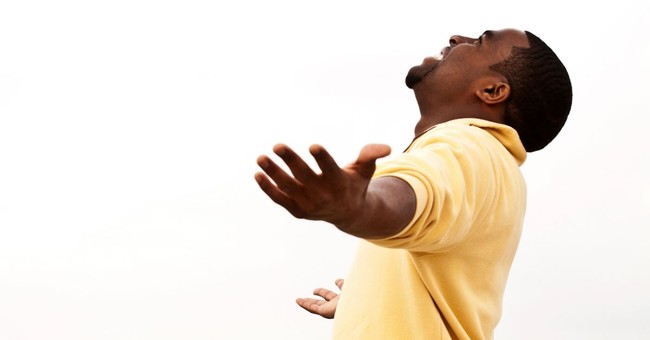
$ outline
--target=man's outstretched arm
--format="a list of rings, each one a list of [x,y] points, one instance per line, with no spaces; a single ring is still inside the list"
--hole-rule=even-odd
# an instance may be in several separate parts
[[[287,145],[279,144],[272,149],[286,164],[292,174],[286,172],[265,155],[258,157],[257,162],[263,172],[259,172],[254,176],[261,189],[276,203],[282,206],[297,218],[328,221],[341,230],[352,235],[368,239],[385,238],[399,233],[412,218],[415,212],[415,195],[411,187],[404,181],[396,177],[385,177],[372,179],[375,169],[375,161],[390,154],[390,146],[379,144],[366,145],[361,151],[356,161],[341,169],[330,155],[322,146],[314,145],[309,149],[322,173],[317,174],[292,150]]]

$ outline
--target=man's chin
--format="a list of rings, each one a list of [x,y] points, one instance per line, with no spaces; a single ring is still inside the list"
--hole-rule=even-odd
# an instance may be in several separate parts
[[[423,80],[425,76],[435,69],[435,64],[431,64],[427,65],[423,64],[424,65],[420,65],[412,67],[407,74],[405,81],[407,87],[411,89]]]
[[[421,77],[413,74],[409,72],[406,77],[405,81],[406,85],[409,89],[413,89],[414,86],[419,83],[422,79]]]

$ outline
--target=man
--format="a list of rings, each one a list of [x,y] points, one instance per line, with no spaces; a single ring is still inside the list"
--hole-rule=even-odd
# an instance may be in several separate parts
[[[375,161],[391,153],[388,145],[365,145],[355,162],[340,168],[322,146],[315,145],[309,148],[322,173],[316,173],[287,145],[276,145],[273,150],[287,165],[293,175],[285,172],[266,156],[260,156],[257,161],[262,170],[254,176],[262,190],[274,201],[298,218],[328,221],[342,231],[363,239],[340,296],[326,289],[317,289],[314,293],[324,299],[297,299],[298,304],[312,313],[334,318],[334,339],[490,339],[500,317],[503,293],[511,264],[520,238],[526,202],[525,183],[519,169],[528,153],[544,148],[559,132],[567,119],[572,99],[571,84],[565,68],[551,49],[533,34],[512,29],[485,32],[477,39],[454,35],[439,56],[427,58],[408,72],[406,83],[415,93],[421,116],[415,128],[415,139],[403,154],[376,167]]]

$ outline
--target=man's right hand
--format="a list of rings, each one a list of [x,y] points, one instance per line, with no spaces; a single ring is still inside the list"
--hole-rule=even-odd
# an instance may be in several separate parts
[[[323,299],[305,298],[297,298],[296,303],[304,309],[311,313],[316,314],[328,319],[334,318],[340,294],[336,293],[324,288],[318,288],[314,290],[313,294],[322,298]],[[335,282],[339,289],[342,289],[344,281],[343,279],[339,279]]]
[[[376,168],[376,160],[390,154],[391,150],[389,146],[384,144],[369,144],[363,147],[356,160],[343,168],[339,167],[332,157],[322,146],[315,145],[309,148],[322,173],[315,173],[304,160],[286,145],[278,144],[272,149],[288,166],[290,173],[288,173],[265,155],[258,156],[257,162],[262,171],[255,174],[255,180],[268,197],[298,218],[330,222],[342,231],[361,238],[370,239],[385,238],[398,234],[413,218],[416,206],[416,196],[410,185],[400,178],[389,176],[372,179]]]
[[[338,166],[330,154],[321,145],[312,145],[309,150],[323,173],[319,174],[312,170],[306,162],[288,146],[283,144],[278,144],[272,149],[287,165],[292,174],[288,173],[265,155],[258,157],[257,162],[263,171],[256,174],[255,178],[262,190],[276,203],[284,207],[295,217],[313,220],[323,220],[339,226],[348,224],[359,219],[359,211],[364,211],[368,187],[376,167],[375,163],[377,159],[387,156],[392,151],[388,145],[378,144],[366,145],[355,162],[342,168]]]

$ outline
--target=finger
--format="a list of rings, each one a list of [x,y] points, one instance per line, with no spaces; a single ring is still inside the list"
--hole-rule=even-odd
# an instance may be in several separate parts
[[[311,313],[316,314],[328,319],[332,319],[334,317],[336,308],[336,304],[332,304],[331,302],[327,302],[323,300],[318,300],[306,298],[300,298],[296,300],[299,306]]]
[[[306,162],[300,157],[290,148],[286,145],[282,144],[277,144],[273,149],[276,154],[283,159],[297,180],[303,183],[307,182],[312,181],[316,178],[316,175]]]
[[[312,145],[310,148],[310,152],[316,161],[324,176],[329,177],[336,177],[341,173],[341,169],[331,155],[327,152],[325,148],[319,145]]]
[[[289,203],[291,200],[285,193],[278,189],[264,173],[259,172],[255,174],[255,179],[259,186],[274,202],[284,206],[284,205]]]
[[[339,295],[327,289],[323,288],[318,288],[314,290],[313,294],[321,297],[327,301],[329,301],[337,297]]]
[[[295,300],[297,301],[296,302],[299,306],[308,311],[315,314],[321,314],[319,313],[320,309],[320,306],[326,303],[326,301],[309,298],[299,298]]]
[[[336,286],[340,289],[342,289],[344,283],[344,279],[337,279],[335,282]]]
[[[301,217],[300,211],[295,201],[289,197],[275,186],[264,173],[259,172],[255,174],[255,179],[259,186],[268,197],[277,204],[280,205],[289,211],[293,216],[297,217]]]
[[[391,149],[389,145],[383,144],[369,144],[364,146],[360,152],[357,162],[363,163],[368,162],[373,162],[380,158],[386,157],[391,153]]]
[[[376,168],[375,164],[377,159],[382,158],[388,156],[391,152],[391,147],[385,144],[368,144],[362,148],[358,157],[353,166],[360,175],[368,178],[372,177]]]
[[[301,187],[300,183],[297,182],[294,178],[289,175],[269,158],[264,155],[258,157],[257,163],[264,172],[275,182],[276,186],[286,194],[290,196],[297,194]]]

